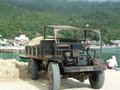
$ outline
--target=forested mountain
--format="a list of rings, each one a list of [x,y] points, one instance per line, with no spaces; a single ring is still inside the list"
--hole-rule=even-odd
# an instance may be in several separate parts
[[[102,33],[103,39],[106,43],[110,40],[116,39],[120,39],[120,15],[120,2],[95,2],[97,1],[91,2],[84,2],[87,0],[0,0],[0,33],[3,37],[4,38],[14,38],[16,35],[25,34],[31,38],[35,37],[38,35],[42,35],[44,25],[49,25],[47,24],[53,25],[51,24],[58,25],[69,25],[76,26],[81,28],[85,28],[85,25],[88,24],[90,25],[89,28],[93,28],[100,29]]]

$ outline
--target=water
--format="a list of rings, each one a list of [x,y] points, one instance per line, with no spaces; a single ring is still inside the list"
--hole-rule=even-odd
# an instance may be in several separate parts
[[[111,58],[113,55],[116,56],[117,61],[118,63],[118,67],[120,67],[120,48],[104,48],[102,51],[102,59],[105,61]]]
[[[110,59],[113,55],[115,55],[117,59],[118,65],[119,68],[120,66],[120,48],[104,48],[102,51],[102,58],[106,63],[106,60]],[[0,59],[13,59],[13,58],[19,61],[28,62],[29,60],[30,59],[26,59],[20,58],[18,54],[8,53],[0,53]]]
[[[15,59],[19,61],[28,62],[29,60],[30,59],[26,59],[20,58],[18,54],[12,53],[0,53],[0,59],[6,59],[4,60],[9,59]]]

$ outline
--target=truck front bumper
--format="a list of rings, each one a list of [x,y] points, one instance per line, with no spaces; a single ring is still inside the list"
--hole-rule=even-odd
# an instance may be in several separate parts
[[[64,67],[64,72],[84,72],[97,71],[101,71],[106,70],[106,66],[105,65],[102,65],[98,66],[74,66]]]

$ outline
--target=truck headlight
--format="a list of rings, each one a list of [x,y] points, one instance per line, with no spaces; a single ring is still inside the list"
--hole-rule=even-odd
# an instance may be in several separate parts
[[[65,52],[65,57],[67,57],[67,58],[71,56],[71,53],[69,52]]]

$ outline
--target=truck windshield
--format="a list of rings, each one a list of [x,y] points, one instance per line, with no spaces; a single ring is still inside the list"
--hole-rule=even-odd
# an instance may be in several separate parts
[[[84,34],[85,31],[83,30],[60,30],[56,33],[56,37],[59,38],[68,39],[79,40],[81,40],[79,41],[87,39],[85,40],[87,41],[86,44],[87,43],[91,44],[93,46],[99,46],[100,42],[100,36],[95,32],[91,31],[87,31],[85,36],[85,32]],[[83,41],[84,43],[85,43],[86,42]],[[82,43],[82,42],[81,42],[81,43]]]

